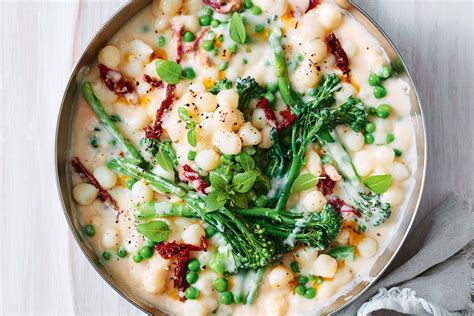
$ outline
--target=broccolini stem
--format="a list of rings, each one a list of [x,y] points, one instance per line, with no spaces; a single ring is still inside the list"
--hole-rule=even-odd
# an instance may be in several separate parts
[[[250,286],[248,294],[245,300],[245,304],[250,305],[252,305],[255,301],[257,297],[261,283],[261,281],[265,272],[265,268],[264,267],[256,270],[253,274],[253,281],[251,285]]]
[[[81,86],[82,95],[92,109],[96,114],[103,125],[104,125],[105,129],[125,147],[134,159],[140,160],[141,164],[145,161],[137,149],[131,144],[129,140],[125,138],[115,125],[114,123],[104,109],[102,105],[94,93],[91,84],[87,82]]]
[[[278,201],[276,207],[277,210],[283,210],[285,207],[288,201],[291,189],[301,170],[303,166],[303,158],[306,147],[302,144],[297,152],[293,152],[291,165],[287,174],[286,178],[286,182],[284,187],[282,191],[280,192]]]
[[[188,205],[184,204],[177,203],[159,202],[146,202],[138,204],[135,208],[134,214],[136,218],[143,219],[147,219],[159,217],[188,217],[190,218],[198,216]]]

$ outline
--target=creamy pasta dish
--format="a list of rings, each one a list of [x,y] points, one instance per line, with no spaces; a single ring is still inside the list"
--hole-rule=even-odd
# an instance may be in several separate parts
[[[368,275],[376,259],[384,250],[403,213],[413,182],[416,154],[407,83],[397,77],[397,66],[391,65],[381,45],[348,13],[329,0],[155,0],[120,29],[99,52],[96,60],[79,79],[80,91],[75,112],[70,162],[75,216],[85,238],[109,273],[155,308],[174,315],[297,315],[315,314]]]

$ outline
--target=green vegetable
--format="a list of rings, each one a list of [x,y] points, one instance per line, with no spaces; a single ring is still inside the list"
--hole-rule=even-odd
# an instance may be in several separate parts
[[[94,226],[90,224],[88,224],[84,226],[84,233],[89,237],[93,237],[95,235],[96,231]]]
[[[251,11],[253,15],[257,15],[257,16],[262,14],[262,9],[258,6],[254,5],[251,9]]]
[[[223,293],[222,293],[219,298],[219,302],[222,304],[227,305],[231,304],[233,301],[233,294],[231,292],[227,291]]]
[[[136,179],[130,178],[132,179],[127,179],[125,183],[127,189],[130,190],[131,190],[133,186],[137,181]]]
[[[153,256],[154,252],[153,253],[153,248],[148,246],[143,246],[139,251],[140,256],[145,259],[151,258]]]
[[[183,69],[182,72],[183,77],[189,80],[191,80],[195,78],[196,76],[196,74],[193,68],[189,67],[187,67]]]
[[[332,257],[338,261],[349,260],[354,260],[355,258],[355,247],[353,246],[340,246],[342,247],[338,247],[331,249],[328,253],[328,255]]]
[[[260,24],[256,24],[255,27],[255,32],[260,33],[264,31],[265,29],[264,25]]]
[[[221,71],[225,71],[228,67],[228,62],[224,62],[220,64],[219,63],[218,69]]]
[[[373,144],[375,140],[373,134],[369,133],[366,133],[364,137],[366,145],[367,144]]]
[[[385,97],[387,93],[387,91],[384,86],[378,85],[373,88],[373,93],[375,98],[379,99]]]
[[[229,198],[229,194],[225,192],[221,191],[213,191],[209,193],[205,199],[206,205],[206,206],[210,212],[211,211],[217,210],[225,206],[226,203]]]
[[[241,193],[245,193],[249,191],[253,186],[257,178],[257,174],[254,172],[249,172],[240,173],[235,175],[233,179],[233,189],[237,192]]]
[[[368,81],[371,86],[379,86],[381,82],[381,78],[375,74],[373,73],[372,72],[369,76]]]
[[[309,173],[305,173],[298,176],[298,177],[295,181],[290,191],[290,193],[296,193],[305,191],[313,188],[317,185],[319,178]]]
[[[305,275],[301,275],[299,276],[298,276],[297,280],[298,284],[304,285],[309,281],[308,277],[304,276]]]
[[[111,256],[111,254],[109,252],[105,251],[102,253],[102,257],[107,261],[110,260]]]
[[[268,83],[266,86],[267,91],[269,91],[275,93],[277,90],[278,92],[278,82],[270,82],[272,83]]]
[[[136,254],[133,256],[133,260],[135,263],[139,263],[143,261],[143,257],[140,256],[142,255]]]
[[[376,127],[374,123],[367,123],[367,125],[365,127],[365,131],[368,133],[373,133],[375,131]]]
[[[194,161],[196,157],[197,153],[194,151],[189,151],[187,157],[189,160]]]
[[[193,272],[197,272],[199,271],[201,266],[199,260],[195,258],[194,258],[189,261],[187,266],[189,270]]]
[[[260,197],[259,195],[255,201],[255,205],[258,207],[265,207],[267,204],[268,200],[266,196],[264,195],[260,195]]]
[[[383,66],[378,74],[380,78],[386,79],[390,78],[393,72],[392,68],[389,66]]]
[[[239,95],[238,109],[243,112],[245,111],[250,101],[255,98],[260,98],[266,91],[257,83],[255,79],[251,77],[247,77],[243,78],[239,77],[236,81],[236,89]]]
[[[195,37],[194,33],[190,32],[191,31],[186,31],[183,36],[183,41],[186,42],[192,42],[195,38]]]
[[[158,244],[157,243],[153,241],[149,240],[147,240],[146,245],[153,248],[154,247]]]
[[[163,151],[159,151],[156,157],[156,160],[163,170],[171,172],[172,171],[174,171],[172,159]]]
[[[207,51],[212,51],[214,48],[214,41],[212,40],[205,40],[202,45],[203,49]]]
[[[214,11],[211,7],[207,6],[203,9],[204,14],[210,16],[212,16],[214,12]]]
[[[212,20],[212,16],[210,15],[202,15],[204,16],[200,16],[199,21],[201,26],[208,26],[210,25]]]
[[[198,273],[194,272],[191,271],[186,274],[186,280],[189,284],[193,284],[197,281],[199,277]]]
[[[400,149],[395,148],[394,150],[395,154],[396,157],[400,157],[403,153]]]
[[[295,261],[293,261],[290,265],[290,270],[291,268],[292,272],[296,273],[300,272],[300,268],[298,263]]]
[[[386,138],[386,142],[389,144],[393,142],[395,140],[395,136],[393,134],[389,133],[390,134],[387,134]]]
[[[198,289],[194,287],[191,286],[186,289],[184,294],[187,299],[192,300],[197,299],[199,297],[199,293],[200,294]]]
[[[124,247],[119,247],[116,251],[116,253],[119,258],[123,258],[127,256],[127,252]]]
[[[155,64],[156,71],[160,78],[165,82],[170,84],[174,84],[178,83],[181,78],[183,78],[182,74],[182,70],[180,66],[180,65],[173,61],[158,59]]]
[[[295,293],[298,295],[303,296],[306,290],[307,289],[303,286],[305,285],[297,285],[295,288]]]
[[[196,127],[197,123],[193,121],[187,109],[183,107],[179,107],[178,110],[178,115],[180,119],[186,123],[186,128],[188,129],[187,138],[189,144],[194,147],[197,145]]]
[[[215,228],[211,226],[208,226],[205,228],[206,238],[210,238],[214,236],[217,232],[217,230]]]
[[[158,243],[166,240],[170,234],[170,230],[167,224],[163,221],[149,221],[151,222],[144,223],[137,225],[137,231],[144,236],[150,240]]]
[[[239,293],[240,294],[234,295],[234,296],[233,300],[234,304],[242,304],[244,300],[244,299],[243,295]]]
[[[164,36],[160,36],[158,39],[158,46],[160,47],[164,47],[166,44],[166,38]]]
[[[369,189],[378,194],[382,194],[387,191],[390,186],[392,182],[392,176],[388,174],[386,175],[379,175],[371,176],[365,179],[364,183]]]
[[[82,94],[84,98],[88,103],[108,132],[120,143],[125,147],[132,157],[140,162],[140,164],[144,162],[144,158],[140,154],[138,150],[131,144],[129,140],[125,138],[122,134],[117,128],[114,123],[104,109],[102,105],[94,93],[92,87],[90,83],[84,83],[81,88]]]
[[[214,84],[208,91],[215,95],[217,95],[220,91],[232,88],[232,82],[227,79],[228,78],[224,78]]]
[[[223,254],[217,251],[216,251],[211,259],[209,263],[209,267],[217,273],[217,274],[222,275],[225,273],[227,257]]]
[[[228,287],[228,283],[226,279],[221,277],[215,280],[213,286],[216,291],[221,293],[222,292],[226,291]]]
[[[252,283],[251,284],[248,292],[245,298],[245,304],[250,305],[254,303],[256,299],[265,270],[265,268],[260,268],[255,271],[253,271],[251,275],[252,279]]]
[[[247,172],[252,171],[255,167],[255,162],[254,160],[247,152],[243,151],[236,156],[236,161],[240,163],[245,171]]]
[[[324,281],[324,279],[322,277],[318,276],[317,278],[316,276],[315,282],[318,286],[319,285],[323,283]]]
[[[220,21],[216,19],[213,19],[211,22],[211,27],[215,28],[219,26],[220,25]]]
[[[386,118],[390,116],[391,110],[390,106],[387,104],[382,104],[378,106],[376,110],[376,115],[381,118]]]
[[[244,3],[244,7],[247,9],[249,9],[253,7],[254,5],[252,1],[253,0],[245,0]]]
[[[229,51],[233,54],[235,54],[238,50],[238,46],[236,44],[232,44],[229,48]]]
[[[266,98],[269,102],[270,106],[272,106],[273,107],[276,101],[276,99],[275,95],[271,92],[267,92],[264,94],[265,100]]]
[[[312,287],[308,288],[307,288],[304,293],[303,296],[304,297],[308,299],[310,299],[314,298],[316,293],[315,292],[314,288]]]
[[[245,26],[239,13],[235,12],[232,16],[229,25],[229,33],[232,40],[238,44],[243,45],[245,44],[247,37]]]

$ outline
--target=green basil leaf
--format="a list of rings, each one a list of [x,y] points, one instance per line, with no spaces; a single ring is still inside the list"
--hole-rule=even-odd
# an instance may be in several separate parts
[[[164,82],[171,84],[177,84],[182,77],[182,70],[180,66],[180,65],[175,62],[166,60],[162,60],[160,59],[155,62],[156,71],[161,80],[166,81]]]
[[[231,196],[231,200],[234,206],[239,208],[244,209],[248,208],[248,197],[246,194],[236,193],[235,194]]]
[[[228,194],[226,192],[220,191],[212,191],[207,195],[205,200],[206,204],[207,211],[214,211],[224,206],[228,198]]]
[[[183,107],[179,107],[178,110],[178,114],[179,118],[185,122],[189,122],[191,119],[191,117],[187,109]]]
[[[367,178],[364,180],[364,184],[372,191],[378,194],[382,194],[387,191],[390,186],[391,186],[392,180],[392,176],[388,174],[389,175],[379,175],[371,176]]]
[[[168,237],[170,233],[170,230],[167,224],[163,221],[151,221],[149,222],[137,225],[137,228],[138,232],[150,240],[157,243],[165,241]]]
[[[228,182],[224,175],[220,173],[214,172],[210,172],[209,178],[211,186],[215,189],[219,191],[223,191],[226,192],[228,188]]]
[[[195,147],[197,144],[197,140],[196,131],[194,127],[188,131],[187,136],[188,143],[193,147]]]
[[[338,247],[331,249],[328,253],[328,255],[332,257],[338,261],[348,260],[354,260],[355,256],[355,250],[354,246],[340,246],[342,247]]]
[[[255,162],[254,160],[247,152],[243,151],[237,155],[236,160],[241,164],[245,172],[252,171],[255,167]]]
[[[290,193],[295,193],[305,191],[315,187],[316,186],[318,182],[318,178],[315,176],[309,173],[304,173],[299,176],[295,181],[290,191]]]
[[[245,173],[240,173],[235,175],[232,182],[234,190],[237,192],[241,193],[245,193],[249,191],[253,186],[257,178],[257,174],[254,172],[243,172]]]
[[[166,150],[161,150],[157,153],[156,158],[156,160],[159,165],[166,171],[170,172],[174,170],[173,165],[173,163],[171,159],[165,151]]]
[[[244,44],[246,40],[246,30],[241,17],[236,11],[232,16],[230,21],[229,28],[230,36],[233,41],[239,44]]]

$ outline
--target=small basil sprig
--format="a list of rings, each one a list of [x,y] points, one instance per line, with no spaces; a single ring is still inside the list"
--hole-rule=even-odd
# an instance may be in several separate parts
[[[182,77],[183,79],[181,66],[175,62],[166,60],[162,60],[160,59],[156,61],[155,65],[156,71],[161,80],[169,84],[177,84]]]
[[[239,13],[235,12],[232,16],[229,25],[229,31],[231,39],[238,44],[243,45],[245,44],[247,37],[245,26]]]
[[[246,172],[253,170],[255,167],[255,162],[254,160],[247,152],[243,151],[236,156],[236,161],[240,163],[245,171],[248,171]]]
[[[151,222],[144,223],[137,225],[137,231],[144,236],[150,240],[157,243],[165,241],[168,237],[170,233],[170,230],[167,224],[163,221],[149,221]]]
[[[308,190],[315,187],[317,185],[319,178],[309,173],[304,173],[299,176],[295,181],[292,186],[290,193],[296,193]]]
[[[378,194],[382,194],[386,192],[391,185],[392,181],[392,176],[388,174],[389,175],[379,175],[371,176],[367,178],[363,181],[366,186],[372,191]]]
[[[252,171],[236,174],[233,178],[232,182],[232,186],[235,191],[239,193],[247,193],[253,186],[254,185],[257,178],[257,173]]]
[[[353,246],[342,246],[331,249],[328,253],[328,255],[332,257],[338,261],[348,260],[354,260],[355,256],[355,247]]]
[[[197,140],[196,127],[197,123],[193,121],[187,109],[183,107],[179,107],[178,110],[178,115],[180,119],[186,123],[186,128],[188,129],[187,138],[189,144],[194,147],[197,145]]]

